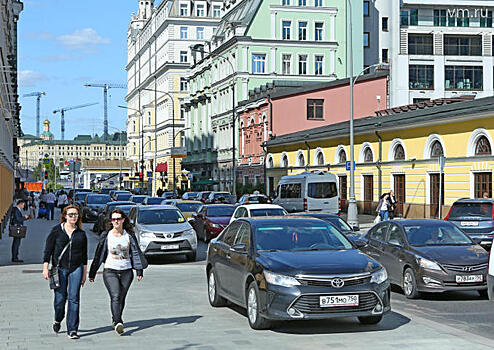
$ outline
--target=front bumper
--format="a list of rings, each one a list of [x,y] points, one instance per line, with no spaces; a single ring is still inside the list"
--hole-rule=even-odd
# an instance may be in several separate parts
[[[190,240],[182,237],[175,239],[149,238],[141,238],[139,244],[142,251],[145,255],[177,255],[190,254],[196,252],[197,248],[197,240],[195,236],[190,236]],[[178,248],[168,249],[172,246],[178,246]]]
[[[433,292],[460,291],[483,290],[487,290],[487,270],[485,269],[471,272],[449,271],[446,273],[433,270],[421,269],[416,278],[418,290],[422,292]],[[456,283],[456,275],[460,276],[477,275],[482,275],[482,282],[468,283]]]
[[[363,285],[346,287],[339,289],[328,287],[302,286],[288,287],[277,286],[268,284],[266,289],[260,289],[261,307],[261,315],[266,318],[271,320],[324,319],[342,317],[379,316],[391,311],[390,296],[390,286],[388,281],[379,285],[370,283]],[[320,307],[319,301],[321,296],[334,296],[336,295],[359,295],[359,306]]]

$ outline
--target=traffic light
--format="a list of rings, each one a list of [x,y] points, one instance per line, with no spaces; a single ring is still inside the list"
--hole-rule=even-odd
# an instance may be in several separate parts
[[[48,172],[46,169],[44,172],[44,179],[47,180],[48,180]]]
[[[141,181],[143,181],[143,172],[139,172],[138,174],[140,182]]]

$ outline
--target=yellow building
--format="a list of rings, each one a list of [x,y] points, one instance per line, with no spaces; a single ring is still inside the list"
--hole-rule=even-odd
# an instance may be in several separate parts
[[[440,187],[442,194],[442,218],[446,215],[450,205],[460,197],[481,197],[485,191],[492,198],[492,171],[494,164],[493,146],[494,124],[494,97],[473,100],[469,98],[441,99],[377,112],[375,116],[355,120],[354,127],[355,135],[354,158],[356,163],[355,178],[355,193],[360,213],[374,214],[381,193],[394,189],[399,205],[398,211],[404,216],[413,218],[437,217]],[[346,161],[350,159],[349,134],[349,121],[309,130],[278,136],[267,142],[266,175],[269,189],[274,190],[281,176],[319,169],[329,170],[339,177],[340,195],[344,205],[348,196],[350,181],[350,172],[346,170]],[[439,158],[444,157],[443,183],[439,184],[440,172]]]

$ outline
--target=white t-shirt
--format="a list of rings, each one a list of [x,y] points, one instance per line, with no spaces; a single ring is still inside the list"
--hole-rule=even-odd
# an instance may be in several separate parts
[[[381,206],[380,211],[387,211],[388,209],[388,205],[387,200],[384,200],[384,198]]]
[[[105,263],[105,268],[117,270],[126,270],[132,268],[130,257],[130,245],[129,236],[125,230],[121,237],[116,237],[113,233],[109,232],[107,237],[108,253]]]
[[[68,204],[67,194],[63,194],[58,197],[58,203],[56,204],[60,205],[58,206]]]

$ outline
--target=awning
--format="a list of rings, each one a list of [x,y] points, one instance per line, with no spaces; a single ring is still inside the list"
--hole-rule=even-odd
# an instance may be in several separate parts
[[[167,172],[167,162],[163,163],[159,163],[156,167],[155,172]]]
[[[199,185],[214,185],[219,184],[219,182],[214,180],[199,180],[199,181],[191,183],[192,186]]]

